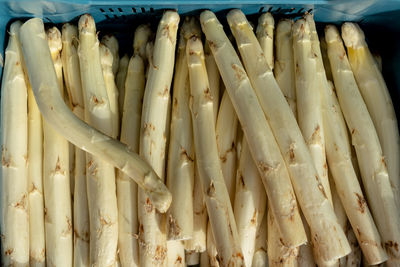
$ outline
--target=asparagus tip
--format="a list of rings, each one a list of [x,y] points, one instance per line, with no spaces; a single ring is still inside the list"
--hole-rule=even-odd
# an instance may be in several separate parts
[[[79,32],[82,33],[95,34],[96,30],[96,27],[95,22],[93,18],[90,14],[85,14],[81,16],[78,23]]]
[[[299,19],[294,23],[292,31],[293,31],[293,36],[296,37],[297,40],[301,40],[310,39],[310,27],[308,22],[304,19]]]
[[[328,44],[329,43],[336,41],[340,41],[340,37],[339,32],[336,26],[332,25],[327,25],[325,28],[325,40]]]
[[[274,26],[275,22],[273,17],[271,13],[270,12],[266,12],[261,15],[258,20],[258,24],[260,25],[260,24],[264,26],[264,27],[267,26],[274,28]]]
[[[57,27],[52,27],[47,30],[47,34],[49,45],[49,47],[52,53],[55,52],[60,52],[62,49],[62,42],[61,33]]]
[[[244,14],[240,9],[233,9],[228,13],[227,18],[228,23],[231,28],[237,26],[248,24],[248,22],[245,15]]]
[[[354,23],[347,22],[342,25],[342,37],[346,47],[350,47],[355,49],[357,48],[366,46],[364,33],[361,29],[358,24]]]

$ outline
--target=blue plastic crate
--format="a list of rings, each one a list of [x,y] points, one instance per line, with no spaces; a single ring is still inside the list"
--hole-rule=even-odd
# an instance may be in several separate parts
[[[98,23],[98,31],[116,31],[124,35],[130,34],[130,38],[125,38],[126,45],[122,41],[122,46],[130,47],[134,28],[139,20],[149,20],[154,23],[158,21],[153,17],[161,14],[163,9],[177,9],[180,14],[198,13],[199,10],[208,9],[221,13],[232,8],[239,8],[249,15],[269,11],[278,16],[282,15],[296,17],[307,11],[314,13],[316,22],[340,24],[345,21],[352,21],[360,23],[365,32],[371,49],[379,53],[383,60],[383,74],[390,89],[397,114],[400,114],[400,108],[398,104],[400,97],[400,76],[396,75],[400,68],[400,9],[400,0],[318,0],[314,1],[308,0],[272,0],[267,3],[259,0],[159,0],[147,1],[143,0],[137,1],[120,0],[114,1],[89,0],[0,0],[0,52],[3,57],[7,39],[6,30],[10,21],[17,19],[25,19],[31,17],[41,17],[47,23],[60,23],[75,20],[83,13],[90,13]],[[0,78],[2,74],[2,67],[0,67]]]

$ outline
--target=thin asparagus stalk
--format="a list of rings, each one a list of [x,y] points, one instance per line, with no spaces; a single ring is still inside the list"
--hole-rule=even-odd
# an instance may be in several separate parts
[[[267,232],[268,234],[267,227],[268,227],[267,220],[267,209],[265,209],[264,215],[260,224],[258,227],[257,231],[255,247],[252,263],[251,267],[261,267],[268,266],[267,244]],[[264,205],[266,206],[266,202]]]
[[[265,212],[265,204],[267,200],[266,194],[256,166],[250,153],[246,140],[243,140],[241,155],[237,172],[235,197],[234,202],[234,212],[240,240],[240,244],[243,252],[245,262],[245,266],[252,266],[252,262],[255,249],[257,231],[259,228]],[[225,92],[224,97],[229,97]],[[274,230],[278,230],[277,226]]]
[[[45,215],[46,249],[46,260],[47,264],[57,266],[71,266],[73,261],[72,209],[69,174],[69,145],[66,139],[60,135],[53,129],[51,125],[44,121],[43,127],[44,135],[44,158],[43,169],[44,177]],[[64,94],[61,55],[62,41],[60,31],[55,27],[48,29],[47,35],[48,45],[47,49],[51,54],[53,72],[55,71],[58,93],[62,98]],[[28,56],[25,56],[28,70],[29,70]],[[32,84],[32,88],[34,88],[33,81],[34,77],[30,77]],[[22,42],[23,49],[25,49],[24,43]],[[24,37],[21,36],[21,42]],[[37,102],[40,108],[39,100]],[[21,31],[25,28],[22,26]]]
[[[113,55],[108,47],[100,43],[99,47],[100,55],[100,59],[103,76],[109,102],[109,106],[111,113],[112,129],[111,137],[116,138],[119,134],[120,127],[119,122],[120,116],[119,118],[118,95],[118,88],[116,87],[115,78],[112,70],[113,64]]]
[[[243,256],[240,248],[237,230],[232,209],[230,205],[229,196],[223,177],[218,155],[218,151],[213,121],[213,108],[204,59],[203,47],[201,42],[197,37],[193,37],[187,41],[187,55],[191,93],[191,108],[193,124],[194,141],[196,150],[196,154],[201,183],[209,217],[215,240],[221,266],[239,266],[243,265]]]
[[[237,134],[238,120],[234,109],[231,101],[227,92],[225,91],[222,98],[219,110],[215,129],[220,162],[225,183],[229,193],[230,201],[232,208],[235,199],[236,171],[236,150],[235,143]]]
[[[351,161],[351,154],[350,143],[342,113],[333,88],[322,87],[321,90],[323,106],[324,132],[326,143],[326,150],[329,166],[338,191],[338,194],[351,224],[352,225],[364,254],[369,264],[377,264],[387,260],[387,256],[385,251],[381,244],[381,239],[370,211],[365,199]]]
[[[185,253],[185,259],[188,266],[197,265],[201,264],[200,263],[200,254],[199,252],[187,251]]]
[[[113,60],[112,65],[112,72],[114,76],[116,75],[118,70],[120,58],[119,57],[119,45],[118,41],[114,35],[108,34],[107,34],[101,39],[101,43],[105,45],[105,46],[109,48],[112,55]]]
[[[208,222],[207,229],[207,252],[209,261],[209,265],[212,267],[218,267],[220,266],[218,258],[218,254],[215,242],[215,239],[213,234],[212,229],[210,222]]]
[[[290,107],[292,110],[295,117],[297,117],[296,98],[295,75],[294,61],[293,50],[293,46],[292,29],[293,21],[288,19],[284,19],[279,21],[276,28],[276,32],[275,47],[276,55],[274,69],[274,74],[277,82]],[[267,54],[265,50],[263,50],[265,56]]]
[[[209,83],[212,99],[214,111],[214,120],[216,124],[217,122],[217,116],[219,108],[220,92],[220,75],[215,61],[210,49],[209,45],[207,41],[205,41],[204,47],[205,61],[208,78],[209,79]]]
[[[172,79],[177,30],[179,21],[179,15],[175,12],[166,10],[159,24],[157,32],[152,56],[149,60],[149,71],[144,96],[141,121],[140,144],[140,154],[154,169],[163,183],[165,175],[167,130],[167,122],[168,104],[170,96],[170,86]],[[167,262],[166,221],[166,217],[155,210],[152,202],[143,190],[139,190],[138,197],[139,236],[140,254],[140,260],[141,266],[165,266]]]
[[[146,48],[147,42],[148,44],[151,40],[152,34],[153,34],[149,25],[147,24],[141,24],[136,28],[135,33],[136,38],[134,38],[133,46],[134,54],[136,55],[140,55],[142,59],[147,59],[148,61],[149,57],[147,55]]]
[[[1,121],[2,137],[1,141],[2,151],[1,198],[1,207],[2,261],[4,266],[29,266],[30,249],[29,245],[30,237],[30,225],[28,207],[30,196],[28,189],[28,137],[27,82],[24,75],[22,66],[23,62],[18,35],[18,33],[22,23],[18,21],[11,24],[9,32],[10,35],[8,44],[5,54],[5,63],[2,83],[1,88]],[[38,257],[40,260],[40,253]]]
[[[352,136],[352,143],[355,147],[362,176],[363,183],[371,210],[378,229],[390,258],[397,258],[399,255],[394,246],[400,242],[400,231],[399,210],[397,209],[394,197],[385,163],[383,159],[382,151],[377,134],[367,108],[359,91],[337,29],[333,26],[326,27],[325,36],[328,47],[328,54],[339,102]]]
[[[252,156],[255,161],[261,177],[274,213],[281,231],[284,243],[290,246],[296,246],[305,242],[306,238],[301,221],[294,193],[286,167],[279,149],[260,104],[241,63],[234,49],[215,16],[211,11],[204,11],[201,15],[201,20],[203,31],[206,35],[223,80],[247,139]]]
[[[125,83],[127,75],[128,67],[130,59],[128,55],[126,53],[120,60],[117,74],[116,75],[116,85],[118,89],[118,102],[119,114],[120,118],[122,118],[123,108],[125,96]]]
[[[73,215],[74,239],[74,266],[89,266],[90,257],[89,246],[89,216],[87,195],[86,174],[86,153],[75,146],[75,170],[74,174],[75,182],[74,192]],[[63,70],[66,86],[72,106],[72,110],[75,115],[82,120],[84,120],[84,105],[79,62],[78,51],[78,31],[77,27],[67,23],[63,25],[62,32],[62,39],[63,45],[62,56]]]
[[[182,240],[170,240],[168,241],[167,242],[167,266],[172,266],[176,267],[181,266],[188,266],[186,265],[185,254],[184,245]]]
[[[261,15],[258,20],[258,23],[256,31],[256,35],[262,49],[268,65],[271,71],[272,70],[274,69],[274,34],[275,22],[273,17],[270,12],[266,12]],[[251,28],[253,28],[252,25]]]
[[[187,17],[184,22],[181,28],[173,88],[173,101],[171,127],[170,128],[171,134],[168,157],[167,180],[167,185],[172,194],[174,199],[168,212],[168,239],[183,240],[191,239],[193,235],[193,204],[194,164],[193,134],[192,121],[189,106],[189,101],[190,91],[186,53],[186,40],[192,36],[196,36],[200,37],[200,28],[195,18],[191,18]]]
[[[380,141],[385,161],[387,168],[392,189],[398,209],[400,206],[400,140],[398,125],[392,101],[389,92],[382,75],[365,41],[364,33],[358,25],[351,23],[345,23],[342,27],[342,37],[347,48],[349,62],[360,91],[370,114]],[[400,251],[396,251],[395,254],[400,256]]]
[[[117,192],[119,224],[119,255],[123,266],[139,266],[139,250],[137,238],[134,236],[138,234],[138,217],[137,212],[138,206],[137,202],[138,198],[137,186],[127,175],[118,170],[117,179]],[[125,86],[125,93],[124,112],[122,116],[121,129],[121,142],[127,144],[132,151],[137,153],[139,151],[140,133],[140,129],[142,106],[142,102],[145,84],[144,69],[143,59],[138,55],[134,55],[129,62]],[[135,36],[135,39],[140,37]]]

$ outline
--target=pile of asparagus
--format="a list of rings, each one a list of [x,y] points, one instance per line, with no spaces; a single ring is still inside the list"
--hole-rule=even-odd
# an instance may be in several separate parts
[[[2,258],[4,266],[140,266],[321,266],[400,265],[400,138],[392,101],[376,60],[368,49],[362,29],[354,23],[344,23],[340,33],[334,25],[327,25],[323,36],[318,36],[312,14],[306,14],[298,20],[282,19],[276,25],[270,13],[261,14],[255,31],[241,10],[230,10],[227,19],[232,35],[225,31],[213,12],[203,11],[199,18],[185,17],[182,22],[176,11],[165,11],[155,34],[147,24],[136,26],[133,43],[133,55],[120,57],[118,41],[113,35],[106,35],[99,41],[94,20],[89,14],[82,15],[77,26],[67,23],[60,29],[53,27],[46,30],[42,20],[37,18],[11,24],[1,88],[2,151],[1,210]]]

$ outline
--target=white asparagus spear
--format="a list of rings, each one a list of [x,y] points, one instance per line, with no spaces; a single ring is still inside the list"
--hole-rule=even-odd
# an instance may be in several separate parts
[[[185,260],[188,266],[197,265],[201,264],[200,263],[200,254],[199,252],[189,251],[185,251]]]
[[[176,267],[181,267],[186,266],[186,262],[185,255],[184,245],[182,240],[171,240],[167,241],[167,266]]]
[[[218,151],[223,175],[226,186],[229,194],[230,200],[232,207],[235,199],[236,173],[236,150],[235,143],[237,134],[238,120],[234,109],[231,101],[227,92],[225,91],[222,98],[218,113],[215,130],[216,134]]]
[[[1,212],[2,254],[1,258],[4,266],[29,266],[30,249],[29,251],[30,229],[28,207],[28,137],[27,82],[24,75],[22,66],[23,62],[18,33],[22,23],[18,21],[11,24],[9,32],[10,36],[5,55],[5,63],[2,83],[1,88],[1,127],[2,131],[1,135],[2,157],[1,190]]]
[[[209,87],[205,66],[203,48],[201,41],[197,37],[193,37],[187,41],[187,55],[191,93],[191,107],[195,148],[201,184],[212,228],[219,257],[220,264],[223,266],[239,266],[243,265],[243,256],[240,248],[238,235],[233,213],[230,203],[229,196],[222,173],[221,165],[219,160],[218,153],[213,116],[213,110],[212,99]]]
[[[167,122],[168,104],[170,96],[170,86],[172,79],[177,30],[179,21],[179,15],[175,12],[166,10],[158,26],[154,48],[152,56],[149,60],[149,71],[144,96],[141,121],[140,144],[140,154],[154,169],[161,179],[163,182],[165,177],[167,129]],[[164,266],[167,264],[166,224],[166,216],[158,213],[153,207],[153,203],[144,191],[139,189],[138,196],[139,239],[140,251],[140,260],[141,266],[151,266],[155,265]]]
[[[241,63],[234,49],[216,17],[211,11],[205,11],[201,13],[201,22],[203,30],[208,40],[225,85],[245,134],[254,160],[259,171],[271,205],[281,231],[284,243],[290,246],[296,246],[304,243],[306,239],[299,213],[294,193],[286,166],[282,156],[260,104]],[[257,39],[254,36],[255,40],[259,46]]]
[[[143,58],[141,59],[145,59],[149,60],[149,58],[147,55],[146,48],[147,42],[148,44],[151,40],[152,34],[153,34],[151,29],[149,25],[147,24],[141,24],[136,28],[135,32],[135,36],[137,36],[134,40],[133,45],[134,55],[139,55]]]
[[[74,243],[74,266],[89,266],[89,217],[86,180],[86,153],[75,146],[75,164],[74,177],[75,179],[73,211]],[[62,56],[63,70],[66,88],[68,92],[70,101],[72,105],[72,111],[80,119],[84,120],[84,105],[79,62],[78,51],[78,31],[77,27],[67,23],[62,26],[62,39],[63,45]]]
[[[90,154],[86,154],[87,170],[87,190],[89,214],[90,226],[90,262],[91,266],[109,266],[115,263],[115,256],[117,251],[118,233],[118,216],[114,166]],[[82,15],[78,23],[79,33],[79,46],[78,50],[82,83],[85,112],[85,119],[87,123],[102,132],[114,138],[116,137],[115,124],[113,124],[114,117],[110,107],[107,86],[104,79],[101,63],[101,53],[96,33],[96,26],[93,19],[90,15]]]
[[[118,89],[118,101],[119,115],[122,120],[122,118],[123,108],[125,96],[125,83],[127,75],[128,67],[130,59],[128,55],[126,53],[120,60],[119,64],[118,71],[115,78],[116,80],[116,85]]]
[[[120,58],[119,57],[119,44],[117,39],[114,35],[110,34],[109,34],[102,36],[101,43],[103,44],[109,48],[111,53],[112,53],[113,62],[112,63],[112,72],[114,76],[116,75],[118,70]]]
[[[262,49],[268,65],[271,70],[275,69],[274,68],[274,34],[275,22],[273,16],[268,12],[261,14],[258,20],[258,24],[256,30],[256,35]]]
[[[186,53],[186,45],[187,39],[194,35],[200,37],[200,28],[195,18],[186,17],[184,22],[181,28],[178,49],[173,88],[173,96],[172,117],[170,129],[171,133],[168,156],[167,179],[167,185],[172,194],[174,200],[168,212],[168,239],[183,240],[191,239],[193,235],[193,203],[194,163],[193,132],[191,115],[189,107],[189,101],[190,91]]]
[[[387,256],[385,251],[381,244],[381,239],[370,211],[365,199],[351,161],[351,154],[350,143],[342,113],[333,88],[322,87],[321,90],[323,106],[324,132],[326,143],[326,151],[330,170],[336,185],[339,197],[342,202],[347,215],[357,237],[364,254],[370,264],[377,264],[387,260]]]
[[[207,252],[209,261],[209,265],[212,267],[218,267],[220,266],[218,258],[218,254],[215,242],[215,239],[213,234],[212,229],[210,222],[208,222],[207,229]]]
[[[264,215],[260,224],[257,229],[255,248],[251,267],[261,267],[268,266],[267,244],[267,236],[268,232],[267,227],[268,227],[267,220],[267,214],[266,203],[264,203],[265,207],[265,210]]]
[[[138,233],[138,219],[137,212],[138,206],[137,201],[138,197],[137,186],[128,176],[120,171],[117,172],[117,192],[119,224],[119,242],[118,240],[120,260],[123,266],[139,266],[139,248],[136,236]],[[125,86],[125,93],[124,112],[122,116],[121,129],[121,142],[127,144],[132,152],[139,152],[140,133],[140,129],[142,106],[142,102],[145,84],[144,69],[144,64],[142,58],[138,55],[134,55],[129,62]]]
[[[295,117],[297,117],[296,98],[295,75],[294,61],[293,52],[293,46],[292,29],[293,21],[288,19],[284,19],[279,21],[276,28],[275,49],[276,53],[274,69],[274,74],[277,82],[290,107],[292,110]],[[266,51],[263,49],[264,55],[266,55]]]
[[[365,41],[364,33],[358,25],[351,23],[345,23],[342,27],[342,37],[347,48],[349,62],[361,94],[364,100],[376,129],[382,149],[384,158],[387,168],[392,189],[398,209],[400,207],[400,138],[398,125],[393,105],[388,89],[381,73]],[[400,255],[400,250],[395,254]]]
[[[364,187],[371,210],[378,229],[387,251],[390,258],[397,258],[399,254],[394,247],[400,242],[400,229],[399,210],[397,209],[389,178],[378,137],[371,118],[365,104],[359,91],[337,29],[333,26],[329,26],[325,32],[325,36],[328,47],[328,54],[339,102],[351,133],[352,143],[355,147]]]
[[[215,61],[210,49],[209,45],[207,41],[205,41],[204,47],[205,61],[207,73],[208,76],[210,89],[213,102],[214,114],[214,120],[216,124],[217,122],[217,116],[219,108],[220,92],[220,88],[221,84],[220,79],[220,75]]]
[[[112,129],[111,137],[115,138],[119,135],[120,127],[120,122],[118,102],[118,88],[116,87],[115,78],[112,70],[113,64],[113,55],[108,47],[100,43],[99,47],[100,55],[100,59],[102,70],[104,81],[106,87],[107,95],[109,102],[109,106],[111,113]]]
[[[323,68],[324,66],[326,76],[328,81],[333,81],[332,73],[330,64],[327,52],[327,46],[326,41],[324,36],[321,36],[320,39],[320,44],[321,54],[323,62]]]
[[[255,248],[257,232],[260,226],[266,209],[265,204],[267,200],[266,193],[264,188],[256,166],[251,155],[245,137],[242,143],[242,149],[236,177],[236,189],[234,203],[234,213],[239,235],[241,248],[243,253],[245,265],[251,267]],[[279,231],[276,226],[275,230],[278,230],[277,235],[279,235]],[[225,91],[224,96],[229,97]]]

